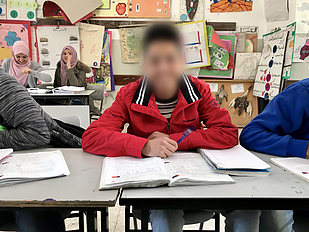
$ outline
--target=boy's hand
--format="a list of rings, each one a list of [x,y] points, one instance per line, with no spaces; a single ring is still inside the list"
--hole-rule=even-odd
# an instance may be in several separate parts
[[[142,155],[146,156],[147,157],[157,157],[166,158],[172,155],[178,148],[177,142],[167,137],[161,137],[153,139],[152,139],[147,142],[144,146],[142,150]]]
[[[148,138],[150,140],[158,138],[163,138],[164,137],[169,138],[169,135],[156,131],[152,133]]]

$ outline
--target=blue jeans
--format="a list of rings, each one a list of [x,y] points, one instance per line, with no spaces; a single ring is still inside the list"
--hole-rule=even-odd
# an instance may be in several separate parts
[[[221,213],[226,217],[225,224],[226,222],[226,232],[293,232],[292,226],[293,224],[293,211],[287,210],[280,211],[276,210],[271,211],[269,210],[234,210],[236,211],[225,212],[225,211]],[[150,210],[149,217],[152,226],[153,232],[181,232],[184,224],[184,217],[183,219],[184,211],[182,210]]]
[[[65,232],[65,228],[63,216],[61,212],[57,211],[15,211],[13,212],[0,212],[0,227],[10,221],[13,221],[15,217],[15,223],[18,225],[20,232],[56,232],[54,231],[61,232]]]

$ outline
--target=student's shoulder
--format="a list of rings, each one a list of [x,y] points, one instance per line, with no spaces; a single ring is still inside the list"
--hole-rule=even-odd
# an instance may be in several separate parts
[[[142,79],[142,76],[141,78],[124,86],[125,87],[122,87],[118,93],[118,95],[126,98],[127,99],[133,100],[132,99],[134,96]]]
[[[2,63],[3,63],[3,66],[9,66],[10,63],[12,58],[5,58]]]
[[[192,82],[198,90],[200,93],[201,94],[205,93],[210,91],[210,87],[209,84],[208,84],[203,80],[201,80],[195,77],[188,75]]]
[[[301,86],[305,87],[309,93],[309,78],[305,78],[307,79],[304,79],[300,81],[299,81],[292,85],[293,87],[293,85],[298,87]]]

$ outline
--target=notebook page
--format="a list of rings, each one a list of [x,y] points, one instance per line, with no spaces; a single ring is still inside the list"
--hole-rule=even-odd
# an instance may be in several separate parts
[[[7,157],[12,153],[13,153],[13,149],[9,148],[10,149],[0,149],[0,163]]]
[[[193,152],[175,152],[172,156],[167,158],[163,160],[170,177],[170,186],[181,185],[192,185],[207,184],[224,182],[228,182],[230,183],[235,181],[227,175],[218,173],[211,167],[207,163],[204,159],[199,153]]]

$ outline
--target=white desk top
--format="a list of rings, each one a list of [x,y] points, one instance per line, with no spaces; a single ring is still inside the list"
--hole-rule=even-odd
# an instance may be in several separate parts
[[[71,174],[65,177],[56,178],[37,181],[9,186],[0,187],[0,207],[113,207],[117,200],[118,194],[118,190],[99,191],[99,183],[102,165],[104,157],[90,154],[82,151],[82,149],[60,149],[63,153]],[[47,150],[55,150],[54,148],[52,149],[41,149],[26,151],[29,152],[33,152]],[[47,199],[53,199],[56,201],[43,201]]]
[[[71,93],[62,93],[64,92],[58,93],[60,92],[50,93],[39,94],[35,93],[29,93],[32,95],[30,96],[37,97],[35,96],[40,97],[49,97],[60,96],[64,97],[65,96],[69,96],[71,97],[72,95],[81,96],[88,96],[95,92],[95,90],[82,90],[84,91],[80,91]]]
[[[233,184],[212,185],[202,186],[167,187],[130,189],[124,189],[120,201],[121,205],[124,201],[128,202],[132,200],[137,202],[138,200],[171,199],[175,200],[178,199],[215,199],[220,201],[220,199],[250,199],[254,198],[259,199],[309,199],[309,183],[278,167],[270,163],[271,167],[270,174],[268,177],[231,177],[237,182]],[[270,158],[274,158],[274,156],[257,153],[253,153],[269,164]]]

